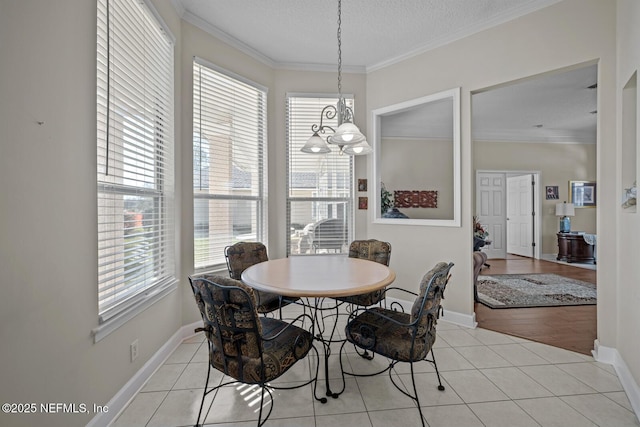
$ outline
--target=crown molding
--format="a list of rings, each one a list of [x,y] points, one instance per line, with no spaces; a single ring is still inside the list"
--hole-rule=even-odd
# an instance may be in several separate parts
[[[337,72],[337,64],[322,64],[300,63],[283,63],[277,62],[228,34],[222,31],[190,12],[182,9],[181,18],[211,35],[232,47],[246,54],[256,60],[274,69],[302,71]],[[342,71],[346,73],[357,73],[364,74],[367,69],[363,66],[343,66]],[[171,0],[176,3],[181,7],[183,7],[179,0]]]
[[[276,63],[275,67],[276,69],[296,71],[305,71],[328,72],[332,72],[337,73],[337,63],[331,64],[321,64],[299,63]],[[367,69],[363,66],[347,66],[342,64],[342,73],[365,74]]]
[[[595,133],[584,132],[580,133],[574,132],[562,132],[542,134],[531,132],[524,132],[521,130],[506,130],[502,131],[494,131],[472,132],[472,141],[493,142],[533,143],[551,143],[574,144],[595,144],[597,139]]]
[[[432,50],[462,39],[482,31],[492,28],[510,21],[530,13],[560,2],[562,0],[548,0],[539,5],[528,4],[501,14],[486,22],[466,27],[461,30],[444,37],[437,38],[417,48],[399,55],[366,67],[366,72],[369,73],[398,63]]]
[[[211,35],[262,63],[272,68],[276,68],[277,64],[270,58],[228,34],[220,30],[204,20],[188,11],[185,10],[182,15],[182,19],[201,29]]]
[[[369,66],[343,66],[343,71],[349,73],[366,74],[387,67],[464,38],[515,19],[530,13],[560,2],[561,0],[547,0],[540,4],[527,4],[499,15],[484,23],[470,26],[448,36],[437,38],[417,48],[396,56]],[[337,64],[292,63],[278,62],[221,30],[186,10],[181,0],[170,0],[178,15],[184,20],[192,24],[213,36],[264,64],[275,69],[298,71],[312,71],[327,72],[336,71]]]

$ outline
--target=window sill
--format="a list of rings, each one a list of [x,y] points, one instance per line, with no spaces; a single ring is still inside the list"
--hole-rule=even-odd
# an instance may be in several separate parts
[[[132,305],[123,310],[104,321],[98,326],[91,331],[94,338],[94,344],[100,341],[117,329],[139,314],[177,289],[177,280],[173,280],[172,282],[154,292]]]
[[[228,268],[226,264],[215,264],[217,265],[212,265],[200,268],[195,270],[193,274],[194,275],[212,274],[219,275],[223,275],[228,276],[229,272],[228,273]]]

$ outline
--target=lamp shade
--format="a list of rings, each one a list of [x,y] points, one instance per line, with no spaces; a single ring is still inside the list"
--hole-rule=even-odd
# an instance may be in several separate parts
[[[575,214],[575,208],[574,204],[564,202],[566,203],[560,203],[556,204],[556,216],[574,216]]]
[[[309,139],[301,149],[302,152],[313,154],[322,154],[329,153],[331,150],[323,138],[320,137],[316,131]]]
[[[345,122],[338,127],[333,135],[328,138],[328,142],[332,144],[343,145],[348,145],[360,143],[366,139],[355,124],[349,122]]]
[[[373,151],[371,147],[366,140],[359,143],[355,144],[348,145],[343,148],[343,153],[351,155],[365,155],[370,153]]]

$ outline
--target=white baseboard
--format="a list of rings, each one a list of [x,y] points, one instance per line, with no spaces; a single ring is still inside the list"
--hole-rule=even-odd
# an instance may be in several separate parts
[[[477,323],[475,315],[475,312],[471,314],[465,314],[444,309],[441,320],[454,324],[472,329],[474,329],[477,327]]]
[[[194,335],[194,329],[203,325],[201,321],[182,327],[170,338],[116,394],[107,404],[109,411],[97,414],[87,425],[87,427],[100,427],[107,426],[116,419],[129,403],[143,387],[147,381],[185,339]]]
[[[603,346],[599,344],[598,340],[594,340],[594,349],[592,353],[596,361],[613,365],[614,368],[635,413],[637,418],[640,419],[640,388],[617,349]]]
[[[439,319],[442,321],[473,329],[477,327],[477,323],[475,317],[475,312],[470,315],[451,311],[445,309],[441,318]],[[390,297],[386,297],[387,307],[392,308],[391,304],[396,303],[402,306],[405,313],[410,313],[413,302]]]

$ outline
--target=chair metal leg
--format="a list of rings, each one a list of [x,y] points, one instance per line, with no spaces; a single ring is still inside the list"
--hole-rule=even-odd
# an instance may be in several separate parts
[[[443,391],[445,390],[445,388],[442,384],[439,372],[437,366],[434,353],[433,348],[431,348],[432,362],[434,366],[439,384],[438,386],[438,390]]]
[[[267,391],[271,397],[271,392],[267,389],[265,384],[261,384],[261,391],[260,408],[259,413],[258,422],[257,426],[260,427],[266,422],[270,415],[273,408],[273,402],[269,411],[269,412],[265,418],[266,419],[262,419],[264,400],[265,391]]]
[[[414,371],[413,362],[410,362],[411,375],[412,383],[414,391],[414,395],[412,398],[414,399],[418,409],[422,425],[422,427],[426,427],[425,422],[425,421],[421,408],[418,395],[415,379]],[[439,379],[439,374],[438,377]]]
[[[205,398],[207,394],[207,389],[211,370],[211,366],[208,362],[208,367],[207,376],[203,393],[203,395],[198,415],[197,421],[195,427],[199,427],[200,425],[200,419],[204,404]]]
[[[413,389],[413,395],[407,390],[404,389],[408,388],[400,381],[399,383],[394,380],[393,372],[395,372],[394,367],[397,362],[398,361],[394,361],[390,366],[389,373],[389,377],[393,385],[402,393],[413,400],[416,403],[419,413],[421,419],[422,427],[426,427],[425,421],[420,405],[415,379],[415,375],[414,371],[413,362],[410,362],[411,377]]]

